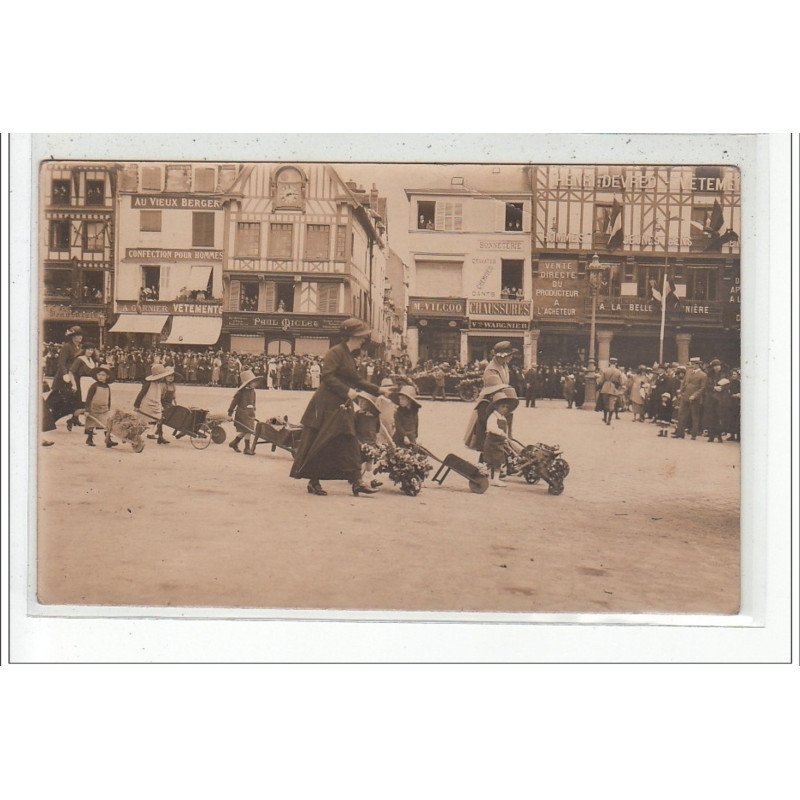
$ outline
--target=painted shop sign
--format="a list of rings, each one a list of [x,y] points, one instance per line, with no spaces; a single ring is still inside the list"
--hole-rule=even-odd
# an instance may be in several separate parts
[[[105,324],[105,315],[101,312],[74,309],[67,305],[44,303],[44,318],[52,320],[55,319],[72,320],[76,319],[91,320],[101,324]]]
[[[525,253],[524,240],[513,239],[511,240],[479,240],[478,249],[482,251],[491,250],[507,251]]]
[[[646,302],[642,297],[632,301],[615,298],[606,298],[598,297],[596,311],[598,316],[634,319],[643,319],[649,321],[660,321],[661,308],[658,304]],[[677,320],[684,322],[690,319],[703,319],[707,321],[719,321],[721,317],[721,303],[682,303],[679,309],[667,311],[666,319],[668,323]],[[587,311],[590,311],[590,301],[586,300]]]
[[[189,315],[198,316],[222,316],[222,303],[165,302],[131,301],[116,301],[116,313],[141,313]]]
[[[658,186],[658,180],[655,169],[665,170],[669,168],[662,167],[644,171],[640,169],[628,170],[616,175],[594,175],[593,171],[573,168],[562,168],[557,171],[556,188],[578,188],[604,190],[655,190]],[[679,180],[680,188],[684,191],[694,193],[718,193],[734,189],[730,176],[715,175],[707,176],[681,174]]]
[[[125,260],[141,261],[146,260],[171,261],[222,261],[223,250],[215,250],[177,249],[165,248],[125,248]]]
[[[538,273],[533,276],[533,318],[583,318],[584,302],[587,293],[585,281],[578,277],[578,261],[556,261],[540,260]]]
[[[531,303],[526,301],[498,300],[471,300],[468,307],[470,316],[501,316],[505,317],[522,316],[529,318],[531,313]]]
[[[531,324],[527,321],[499,320],[479,320],[471,319],[469,326],[470,330],[483,331],[527,331]]]
[[[730,326],[740,325],[741,319],[740,276],[736,276],[733,281],[730,288],[727,299],[723,305],[723,321],[725,325]]]
[[[223,199],[219,197],[205,196],[194,196],[162,194],[160,195],[131,195],[131,208],[136,209],[156,209],[201,210],[223,210]]]
[[[466,299],[460,298],[453,299],[439,298],[415,298],[409,298],[409,314],[432,316],[458,316],[462,317],[466,316]]]
[[[223,322],[228,329],[237,329],[260,330],[266,332],[305,333],[314,332],[327,334],[332,333],[338,333],[345,316],[337,317],[311,316],[249,313],[245,314],[226,312],[223,316]]]

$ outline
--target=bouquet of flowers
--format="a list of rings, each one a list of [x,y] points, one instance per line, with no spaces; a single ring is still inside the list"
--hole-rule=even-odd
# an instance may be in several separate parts
[[[415,496],[420,492],[423,482],[433,467],[424,454],[407,448],[387,447],[373,448],[373,450],[377,449],[378,453],[375,463],[375,473],[385,473],[394,484],[399,484],[402,492],[410,496]],[[362,444],[362,452],[364,447],[370,447]]]
[[[211,426],[220,425],[227,421],[227,414],[212,413],[208,413],[206,417],[207,423]]]
[[[130,413],[119,410],[115,410],[108,418],[108,430],[110,434],[119,438],[124,442],[129,442],[136,453],[141,452],[144,448],[144,442],[142,435],[148,427],[141,419]]]

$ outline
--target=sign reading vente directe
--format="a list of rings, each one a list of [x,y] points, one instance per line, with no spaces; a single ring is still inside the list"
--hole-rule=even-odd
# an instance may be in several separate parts
[[[171,194],[162,194],[158,195],[131,195],[131,208],[136,209],[153,209],[162,210],[166,209],[189,210],[223,210],[223,199],[219,197],[207,196],[194,196]]]
[[[583,316],[583,301],[587,293],[585,283],[578,275],[578,261],[541,260],[539,264],[539,268],[533,279],[533,318],[546,318],[569,317],[575,319]]]

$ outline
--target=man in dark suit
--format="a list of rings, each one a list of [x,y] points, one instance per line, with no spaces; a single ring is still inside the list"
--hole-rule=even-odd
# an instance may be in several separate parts
[[[691,426],[691,437],[693,441],[701,431],[701,425],[703,401],[703,395],[707,377],[702,368],[699,357],[691,357],[690,362],[690,367],[686,372],[681,388],[680,402],[677,429],[673,434],[673,438],[685,438],[685,430]]]
[[[525,408],[536,407],[536,396],[537,372],[536,368],[532,366],[524,373],[525,397]]]

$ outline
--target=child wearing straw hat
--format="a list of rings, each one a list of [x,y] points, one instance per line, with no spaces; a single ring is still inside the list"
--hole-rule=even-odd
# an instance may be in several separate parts
[[[490,406],[486,422],[486,433],[483,446],[483,460],[491,471],[490,485],[497,487],[503,487],[507,485],[500,477],[500,471],[505,463],[506,455],[506,447],[510,434],[510,423],[509,418],[519,404],[516,392],[513,387],[509,387],[502,393],[498,393]]]
[[[377,399],[366,392],[359,391],[355,400],[356,407],[354,417],[355,432],[362,450],[362,481],[373,488],[379,488],[383,483],[374,477],[374,459],[366,454],[364,445],[371,447],[377,447],[380,434],[392,441],[381,421],[381,413],[377,403]]]
[[[388,440],[391,442],[394,434],[394,421],[395,413],[397,408],[396,395],[398,388],[392,378],[386,377],[381,380],[380,384],[380,388],[389,390],[391,393],[389,397],[383,395],[373,398],[380,412],[380,422],[388,436]]]
[[[118,445],[112,440],[108,427],[108,420],[111,404],[111,391],[109,385],[111,378],[111,367],[105,363],[95,369],[93,375],[95,381],[87,391],[85,399],[86,419],[85,428],[87,445],[95,447],[93,439],[95,426],[101,427],[106,429],[105,441],[106,447],[110,448]]]
[[[244,455],[255,455],[254,447],[251,446],[251,438],[256,428],[257,423],[255,411],[256,401],[255,384],[260,378],[250,370],[243,370],[240,375],[240,385],[233,398],[228,411],[228,418],[234,420],[237,434],[229,445],[233,450],[239,453],[238,443],[244,438],[245,444]]]
[[[394,423],[395,428],[393,438],[396,445],[401,447],[416,444],[418,433],[418,415],[421,405],[418,401],[414,387],[405,384],[398,392],[398,406],[395,412]]]
[[[152,365],[150,375],[146,376],[141,389],[134,402],[134,408],[150,425],[155,421],[157,444],[167,444],[170,440],[164,438],[161,420],[163,412],[162,402],[165,394],[169,393],[170,389],[167,384],[167,377],[174,375],[174,367],[169,367],[157,362]]]

